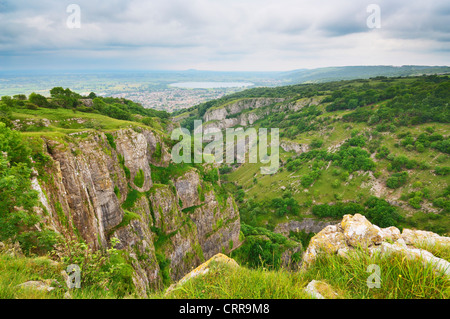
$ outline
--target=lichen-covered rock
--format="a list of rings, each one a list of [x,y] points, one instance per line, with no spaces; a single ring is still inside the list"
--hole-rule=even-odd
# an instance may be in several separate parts
[[[437,273],[442,273],[450,279],[450,263],[444,259],[436,257],[431,253],[423,249],[420,249],[409,246],[408,247],[404,241],[398,241],[393,244],[383,242],[379,248],[375,250],[372,250],[372,253],[378,252],[382,254],[388,255],[394,253],[400,254],[406,257],[411,260],[421,260],[424,266],[430,264]]]
[[[153,223],[148,202],[145,198],[141,198],[136,204],[135,210],[137,218],[130,220],[128,224],[121,227],[116,230],[110,235],[120,240],[114,248],[128,251],[132,266],[136,270],[132,280],[138,292],[144,295],[148,287],[157,287],[161,285],[160,268],[156,256],[156,251],[154,245],[155,235],[151,230]]]
[[[363,216],[359,214],[353,215],[345,215],[341,223],[332,226],[328,226],[312,238],[308,247],[303,256],[303,267],[305,268],[311,265],[315,260],[319,254],[337,254],[344,257],[348,257],[357,247],[370,254],[380,253],[385,254],[399,253],[410,259],[415,259],[420,260],[425,264],[430,264],[438,272],[443,273],[450,278],[450,263],[440,258],[436,257],[431,253],[423,249],[415,247],[414,245],[433,245],[438,243],[442,245],[450,245],[450,238],[441,236],[431,232],[404,229],[402,234],[396,227],[381,228],[372,224]]]
[[[45,193],[47,201],[43,203],[48,209],[53,223],[62,234],[71,231],[74,235],[78,233],[85,240],[96,248],[107,245],[106,234],[121,222],[123,214],[119,201],[114,191],[115,184],[120,186],[120,174],[116,173],[117,182],[113,181],[111,171],[120,172],[120,167],[116,160],[103,151],[106,143],[101,137],[94,135],[82,140],[74,138],[72,143],[67,145],[53,141],[46,141],[47,148],[53,160],[53,166],[49,174],[53,175],[52,179],[41,185],[41,191]],[[123,189],[127,186],[122,185]]]
[[[251,98],[247,99],[244,99],[233,102],[222,107],[214,108],[210,109],[204,114],[203,119],[206,122],[216,120],[221,121],[226,120],[228,116],[240,113],[244,110],[249,109],[256,109],[264,107],[276,103],[281,102],[285,99],[275,98]]]
[[[357,247],[359,246],[364,247],[368,247],[374,245],[380,244],[387,239],[395,240],[400,237],[400,232],[397,228],[393,227],[388,228],[383,230],[377,226],[371,223],[363,216],[359,214],[355,214],[354,216],[349,215],[345,215],[341,223],[342,230],[346,241],[348,246]]]
[[[182,209],[189,207],[200,205],[199,191],[200,183],[200,179],[198,174],[195,170],[190,170],[182,176],[175,181],[175,185],[178,197],[181,199],[182,205]]]
[[[305,107],[306,106],[319,105],[319,104],[323,99],[323,97],[312,97],[310,98],[302,98],[292,103],[287,104],[287,108],[294,111],[297,111]]]
[[[303,248],[301,244],[298,244],[300,245],[290,248],[287,249],[282,253],[281,258],[281,266],[284,268],[294,270],[298,270],[301,265],[301,261],[298,257],[293,257],[297,254],[301,256],[302,251],[303,253]]]
[[[346,248],[347,246],[343,232],[341,227],[338,223],[338,225],[330,225],[326,227],[312,238],[311,239],[307,249],[303,256],[303,263],[308,264],[312,263],[316,258],[319,253],[323,253],[332,254],[336,253],[339,249]]]
[[[280,146],[284,151],[289,152],[293,151],[298,154],[305,153],[303,152],[308,152],[310,149],[309,145],[305,144],[301,144],[290,141],[284,140],[280,142]]]
[[[425,246],[429,245],[433,246],[437,244],[450,245],[450,237],[439,236],[438,234],[428,231],[418,230],[404,229],[401,236],[407,245],[425,245]]]
[[[322,281],[312,280],[304,289],[305,293],[307,293],[311,298],[316,299],[336,299],[340,296],[339,295],[328,283]]]
[[[192,213],[191,217],[196,225],[198,234],[199,242],[201,246],[205,260],[216,254],[218,249],[221,251],[229,251],[236,248],[240,245],[239,235],[240,231],[240,221],[239,212],[232,197],[228,197],[225,202],[220,203],[216,194],[212,191],[205,194],[205,203],[199,207]]]
[[[141,133],[138,133],[130,129],[126,130],[119,130],[116,134],[115,142],[118,153],[124,158],[124,165],[130,170],[130,181],[133,182],[135,177],[141,171],[143,172],[144,180],[143,185],[139,186],[132,183],[133,186],[140,191],[144,192],[149,190],[152,185],[151,172],[149,164],[150,154],[150,149],[148,141],[145,135]]]
[[[172,285],[167,289],[165,293],[166,295],[172,291],[176,288],[182,286],[186,282],[198,276],[204,275],[209,272],[212,263],[221,263],[229,265],[232,267],[240,267],[235,260],[226,256],[225,254],[219,253],[210,258],[209,260],[203,263],[193,270],[191,271],[176,283]]]

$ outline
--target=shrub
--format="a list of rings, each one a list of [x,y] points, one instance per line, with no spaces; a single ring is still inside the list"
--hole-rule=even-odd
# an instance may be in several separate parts
[[[138,187],[140,188],[143,187],[145,180],[145,178],[144,173],[142,169],[139,169],[139,170],[136,174],[134,178],[134,184]]]
[[[40,107],[46,107],[46,108],[50,107],[50,103],[48,102],[47,98],[39,94],[32,92],[29,96],[29,102]]]
[[[403,221],[403,217],[399,214],[396,208],[392,206],[386,201],[382,199],[373,196],[365,203],[366,209],[365,216],[374,224],[378,226],[383,228],[392,226],[399,227],[399,223]]]
[[[81,283],[82,287],[105,290],[106,288],[113,291],[117,296],[122,297],[135,291],[135,287],[132,279],[134,274],[134,270],[127,260],[126,252],[117,250],[115,247],[120,241],[115,238],[111,238],[111,247],[104,252],[99,250],[95,250],[86,243],[71,239],[64,239],[57,244],[53,253],[66,267],[73,264],[79,266],[81,270]]]
[[[450,172],[450,167],[436,167],[435,170],[435,174],[438,175],[443,176],[447,176]]]
[[[319,148],[323,146],[324,141],[319,139],[313,139],[311,143],[310,144],[310,148],[313,149]]]
[[[395,173],[390,176],[387,180],[386,182],[386,186],[392,189],[394,189],[398,188],[402,186],[406,183],[408,177],[408,173],[406,172],[403,172],[399,173]]]
[[[114,136],[110,133],[105,133],[105,135],[110,146],[115,150],[116,150],[116,145],[114,140]]]

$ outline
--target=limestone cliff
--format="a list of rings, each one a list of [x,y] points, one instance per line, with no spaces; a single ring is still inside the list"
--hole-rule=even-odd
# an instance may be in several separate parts
[[[216,183],[203,180],[201,172],[196,168],[189,166],[178,169],[170,160],[169,150],[162,133],[146,130],[123,129],[105,134],[101,132],[85,132],[54,138],[42,136],[42,150],[50,159],[33,181],[33,186],[40,194],[42,214],[48,226],[67,237],[72,236],[83,240],[96,249],[104,249],[109,246],[111,237],[117,237],[121,242],[115,247],[126,251],[135,270],[134,283],[140,291],[145,292],[148,287],[156,287],[170,279],[177,280],[207,259],[220,252],[226,252],[239,245],[240,218],[233,198],[219,192]],[[152,174],[164,174],[165,179],[155,181]]]
[[[281,102],[285,99],[265,98],[251,98],[249,99],[244,99],[238,100],[217,108],[212,108],[207,111],[203,117],[203,120],[206,122],[216,120],[222,121],[223,120],[241,112],[248,109],[256,109],[264,107],[271,105],[275,103]]]
[[[203,116],[203,130],[205,134],[212,133],[218,130],[222,130],[238,126],[246,127],[251,125],[258,120],[264,117],[271,111],[266,108],[284,101],[284,99],[274,98],[250,98],[246,99],[240,99],[221,106],[209,109]]]

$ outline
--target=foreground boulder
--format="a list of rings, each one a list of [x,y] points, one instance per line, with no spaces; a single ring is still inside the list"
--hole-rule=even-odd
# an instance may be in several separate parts
[[[322,281],[312,280],[304,289],[305,293],[314,299],[337,299],[339,298],[339,294],[328,284],[327,283]]]
[[[181,286],[186,282],[198,276],[203,275],[209,272],[212,263],[222,263],[230,265],[233,267],[240,267],[235,260],[221,253],[215,255],[207,261],[203,263],[199,266],[190,272],[186,275],[179,281],[177,283],[170,286],[165,293],[166,295],[175,289]]]
[[[53,282],[52,280],[46,280],[44,281],[28,281],[17,286],[17,288],[28,289],[40,291],[47,291],[49,292],[55,289],[55,288],[51,286]]]
[[[345,215],[341,223],[334,225],[329,225],[312,238],[308,247],[303,256],[303,267],[306,268],[314,263],[317,257],[321,254],[338,254],[346,257],[348,253],[358,248],[364,249],[371,254],[379,253],[384,255],[388,255],[394,253],[399,253],[410,259],[421,260],[424,264],[430,264],[435,270],[444,274],[450,278],[450,263],[443,259],[437,257],[425,250],[417,247],[425,247],[438,244],[446,246],[450,246],[450,238],[441,236],[431,232],[417,230],[405,229],[401,232],[395,227],[381,228],[371,223],[363,216],[359,214],[353,215]]]

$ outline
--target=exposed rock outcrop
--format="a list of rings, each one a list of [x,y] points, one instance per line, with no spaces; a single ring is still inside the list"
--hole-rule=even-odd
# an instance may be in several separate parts
[[[311,239],[310,243],[303,257],[303,267],[307,267],[311,265],[320,254],[338,254],[345,257],[352,251],[358,248],[366,251],[370,254],[387,254],[398,253],[403,255],[407,258],[421,261],[425,264],[430,264],[435,270],[444,274],[450,277],[450,263],[417,246],[420,245],[421,247],[438,243],[442,245],[450,245],[450,238],[441,236],[431,232],[416,230],[404,229],[402,233],[397,227],[381,228],[371,223],[363,216],[359,214],[352,215],[345,215],[341,223],[334,225],[329,225]]]
[[[311,298],[316,299],[337,299],[339,298],[339,294],[328,284],[327,283],[322,281],[312,280],[304,289],[304,290]]]
[[[307,106],[319,105],[320,103],[323,99],[323,97],[313,97],[309,98],[302,98],[292,103],[289,103],[287,106],[290,110],[297,111]]]
[[[248,99],[243,99],[232,102],[223,106],[209,109],[203,116],[203,120],[206,122],[216,120],[222,121],[234,114],[238,114],[244,110],[251,109],[256,109],[268,106],[272,104],[277,103],[284,101],[284,99],[276,98],[250,98]]]
[[[204,275],[209,272],[212,263],[223,263],[229,265],[233,267],[240,267],[235,260],[226,256],[226,255],[220,253],[215,255],[208,260],[187,274],[181,279],[176,283],[172,285],[166,290],[165,295],[167,295],[174,290],[182,286],[183,284],[192,279],[199,276]]]
[[[305,153],[303,152],[308,152],[310,149],[309,145],[305,144],[300,144],[290,141],[289,141],[284,140],[280,142],[280,146],[284,151],[289,152],[293,151],[298,154]]]
[[[290,232],[298,232],[302,231],[306,233],[318,233],[327,226],[337,223],[335,222],[326,222],[321,220],[317,220],[310,218],[304,218],[301,222],[297,221],[293,221],[284,223],[280,223],[275,227],[274,232],[279,233],[285,236],[288,236]]]

